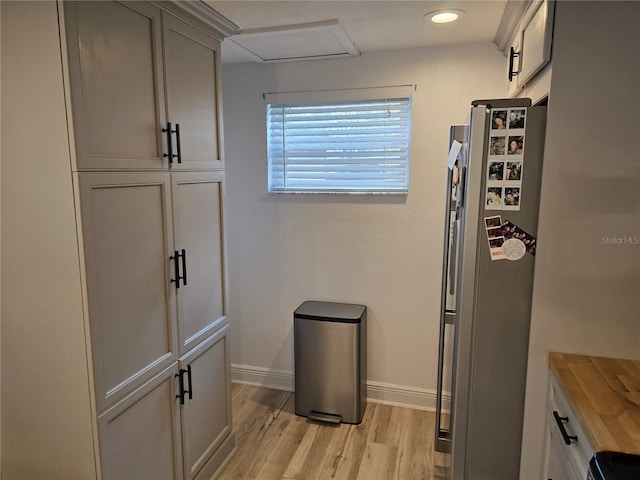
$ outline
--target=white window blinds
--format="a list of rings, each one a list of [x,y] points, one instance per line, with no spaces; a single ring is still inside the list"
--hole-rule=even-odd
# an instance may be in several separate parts
[[[269,192],[395,193],[407,193],[408,187],[411,99],[411,86],[368,89],[265,95],[267,103],[267,135]]]

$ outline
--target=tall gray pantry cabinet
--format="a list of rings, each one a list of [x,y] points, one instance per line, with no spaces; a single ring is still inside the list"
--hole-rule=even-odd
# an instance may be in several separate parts
[[[231,420],[230,372],[223,217],[224,173],[222,142],[219,42],[236,27],[204,5],[193,2],[62,2],[63,69],[68,78],[70,133],[80,239],[82,271],[86,294],[90,387],[94,405],[97,467],[103,478],[210,479],[235,449]]]

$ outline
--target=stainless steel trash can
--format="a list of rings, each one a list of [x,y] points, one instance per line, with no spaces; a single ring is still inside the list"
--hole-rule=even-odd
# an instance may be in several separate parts
[[[363,305],[310,301],[305,301],[294,312],[295,400],[295,414],[318,421],[357,424],[361,422],[366,406],[366,322],[367,308]]]

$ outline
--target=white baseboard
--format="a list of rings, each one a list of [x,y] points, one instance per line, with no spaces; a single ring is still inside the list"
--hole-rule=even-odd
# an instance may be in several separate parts
[[[437,394],[435,390],[370,381],[367,381],[367,401],[423,410],[435,411]],[[232,379],[233,383],[247,384],[287,391],[294,391],[294,372],[244,365],[231,364]],[[447,412],[449,408],[449,396],[444,397],[444,408]]]
[[[232,383],[236,383],[254,385],[279,390],[294,391],[294,377],[292,372],[245,365],[231,364]]]

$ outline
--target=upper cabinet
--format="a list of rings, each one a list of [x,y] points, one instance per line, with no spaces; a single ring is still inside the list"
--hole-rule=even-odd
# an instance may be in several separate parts
[[[553,32],[554,0],[532,0],[527,2],[516,2],[510,1],[507,5],[503,18],[496,37],[498,48],[504,51],[507,61],[506,78],[508,95],[515,96],[550,62]]]
[[[66,36],[77,164],[77,170],[223,169],[220,117],[221,98],[219,77],[220,73],[220,39],[163,11],[155,4],[147,2],[65,2]]]
[[[70,2],[65,5],[71,96],[75,129],[75,140],[78,169],[116,169],[133,168],[142,169],[166,167],[167,161],[163,156],[163,145],[160,126],[165,124],[164,91],[161,44],[160,9],[146,3],[125,4],[113,2]]]
[[[163,14],[163,34],[165,69],[167,121],[171,123],[171,132],[166,129],[167,144],[171,135],[171,145],[173,150],[172,167],[185,168],[222,168],[221,142],[221,133],[218,121],[221,95],[218,80],[220,45],[218,41],[172,16]]]
[[[517,80],[518,86],[523,86],[545,66],[551,60],[551,51],[554,7],[555,3],[550,0],[533,2],[525,16],[520,26],[521,34],[521,42],[519,56],[519,66],[517,76]]]

